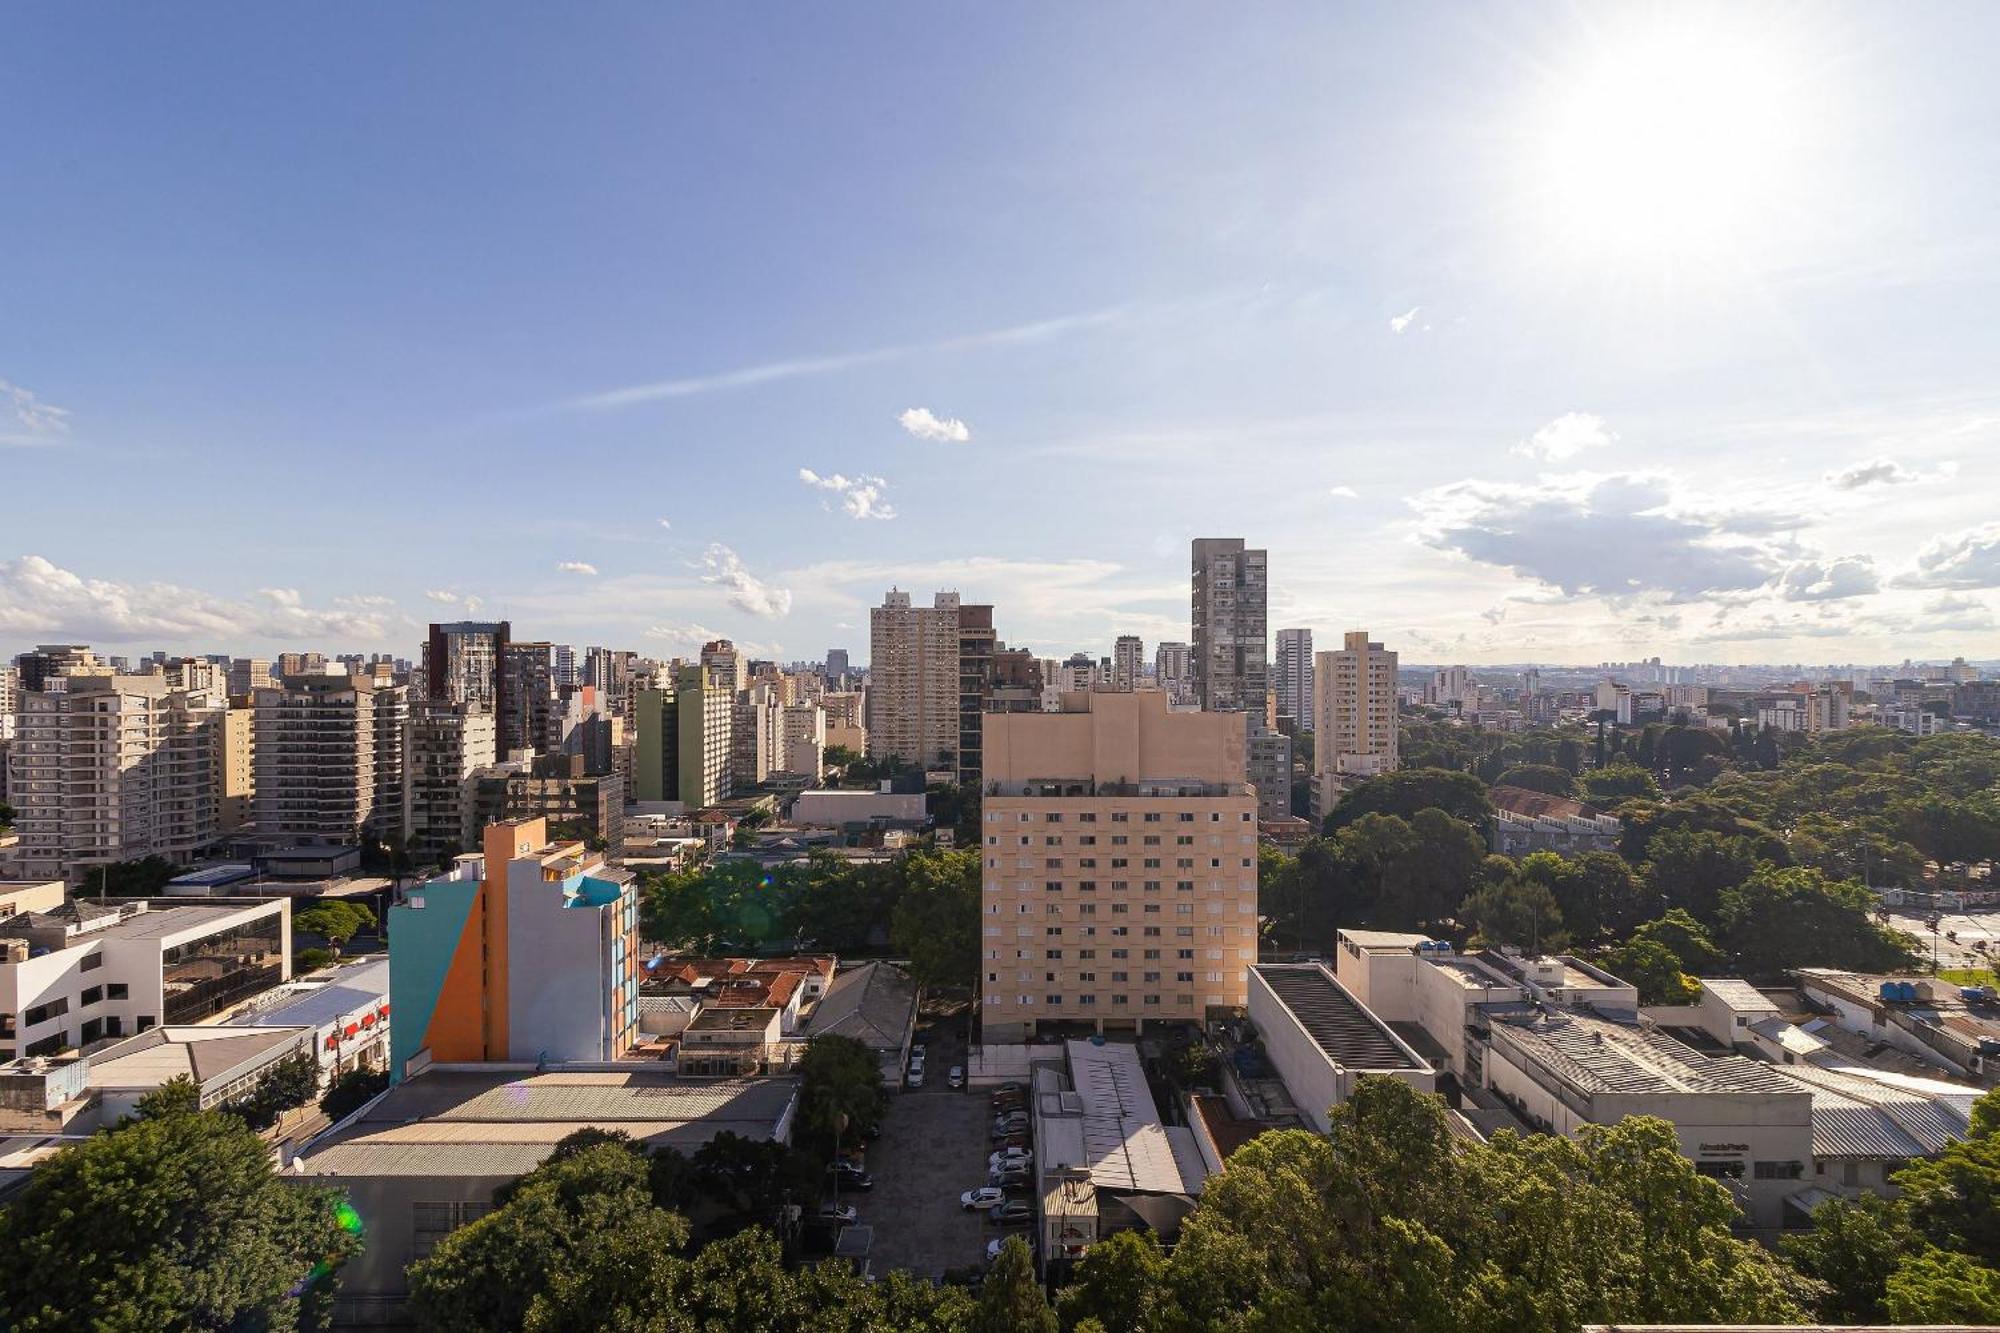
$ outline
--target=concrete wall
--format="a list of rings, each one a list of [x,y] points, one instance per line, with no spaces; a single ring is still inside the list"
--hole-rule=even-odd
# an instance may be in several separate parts
[[[1435,1075],[1426,1069],[1385,1071],[1351,1070],[1337,1065],[1280,1001],[1254,969],[1245,969],[1248,974],[1248,1013],[1267,1053],[1297,1107],[1315,1129],[1325,1133],[1330,1126],[1329,1110],[1348,1099],[1358,1078],[1369,1073],[1389,1073],[1423,1092],[1435,1091]]]
[[[1241,783],[1246,780],[1244,723],[1240,714],[1169,712],[1165,693],[1155,690],[1099,694],[1068,697],[1066,704],[1081,702],[1076,712],[989,715],[985,720],[985,781],[1011,782],[1040,778],[1068,778],[1099,782],[1136,782],[1179,778],[1211,783]]]
[[[518,860],[508,865],[509,1040],[507,1058],[526,1061],[602,1060],[611,1057],[608,1003],[609,909],[565,906],[565,884],[543,881],[538,861]]]

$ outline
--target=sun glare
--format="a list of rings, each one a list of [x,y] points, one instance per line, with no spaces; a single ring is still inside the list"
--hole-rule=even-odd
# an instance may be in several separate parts
[[[1615,263],[1698,259],[1740,244],[1782,203],[1799,125],[1786,93],[1783,50],[1750,32],[1672,26],[1666,20],[1628,31],[1598,34],[1575,63],[1553,76],[1542,121],[1533,136],[1534,174],[1545,239],[1573,258]]]

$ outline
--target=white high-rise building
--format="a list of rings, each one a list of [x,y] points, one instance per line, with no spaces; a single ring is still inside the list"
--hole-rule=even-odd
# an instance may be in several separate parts
[[[217,838],[225,699],[218,693],[175,690],[164,675],[68,675],[19,696],[18,733],[10,750],[8,800],[16,809],[16,873],[29,878],[67,878],[74,883],[85,883],[92,867],[154,856],[185,863]]]
[[[1443,667],[1435,671],[1425,691],[1427,703],[1450,708],[1461,708],[1468,711],[1477,704],[1477,687],[1468,668],[1462,665]]]
[[[1155,678],[1157,686],[1167,693],[1171,702],[1179,704],[1193,702],[1191,652],[1189,645],[1183,642],[1163,641],[1157,645],[1155,655]]]
[[[1369,639],[1365,630],[1346,633],[1343,650],[1317,653],[1315,668],[1315,813],[1324,818],[1348,783],[1394,770],[1399,762],[1397,675],[1398,655]]]
[[[254,721],[254,808],[259,835],[303,842],[351,843],[369,834],[385,837],[401,831],[403,770],[402,739],[409,708],[403,687],[376,687],[370,680],[341,674],[288,676],[282,685],[256,691]]]
[[[419,866],[434,863],[450,852],[465,853],[479,846],[480,835],[474,816],[473,773],[498,761],[496,722],[491,711],[474,704],[452,704],[418,701],[406,719],[403,752],[403,824],[408,853]]]
[[[1274,665],[1274,684],[1277,712],[1281,730],[1288,718],[1296,730],[1313,731],[1316,725],[1313,706],[1314,661],[1312,631],[1304,628],[1290,628],[1277,631]]]

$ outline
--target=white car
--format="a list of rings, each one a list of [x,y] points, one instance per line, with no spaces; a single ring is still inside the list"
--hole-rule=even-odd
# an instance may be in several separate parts
[[[989,1157],[989,1169],[1000,1169],[1009,1165],[1027,1166],[1034,1159],[1032,1150],[1022,1147],[1010,1147],[993,1153]]]
[[[908,1072],[906,1082],[910,1088],[922,1088],[924,1081],[924,1066],[920,1063],[912,1065]]]
[[[965,1074],[962,1066],[952,1066],[948,1072],[948,1086],[953,1089],[962,1088],[965,1084]]]
[[[856,1223],[858,1216],[857,1210],[852,1205],[831,1203],[820,1206],[817,1214],[820,1220],[844,1227]]]
[[[996,1238],[989,1241],[986,1248],[986,1260],[989,1264],[996,1261],[1004,1245],[1006,1238]]]
[[[991,1185],[964,1192],[960,1197],[962,1208],[966,1210],[984,1209],[989,1208],[1003,1201],[1005,1197],[1004,1190]]]

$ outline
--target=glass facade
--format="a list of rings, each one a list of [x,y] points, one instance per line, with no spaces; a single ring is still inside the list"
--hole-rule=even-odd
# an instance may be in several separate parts
[[[165,1021],[169,1024],[195,1023],[280,983],[283,969],[281,917],[266,915],[219,933],[168,948],[163,957]]]

